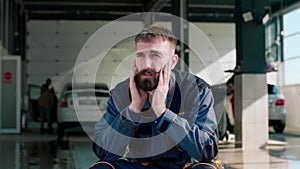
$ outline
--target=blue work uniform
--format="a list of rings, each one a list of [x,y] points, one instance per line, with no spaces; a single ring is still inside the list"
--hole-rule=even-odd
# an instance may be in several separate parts
[[[95,127],[93,150],[100,160],[106,162],[112,162],[120,160],[124,155],[128,161],[136,162],[142,164],[150,164],[159,168],[177,169],[182,168],[188,163],[205,162],[209,162],[218,156],[218,134],[217,123],[213,105],[214,100],[209,85],[202,79],[194,75],[176,70],[171,73],[170,83],[166,101],[165,102],[167,109],[160,117],[156,117],[151,107],[151,98],[148,98],[141,112],[137,113],[133,112],[128,108],[131,102],[131,99],[128,79],[120,83],[111,91],[111,95],[108,101],[106,111],[102,118],[98,121]]]

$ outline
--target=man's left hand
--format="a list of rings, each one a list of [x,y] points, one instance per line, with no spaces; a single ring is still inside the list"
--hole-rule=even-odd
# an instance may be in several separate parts
[[[158,85],[153,94],[152,99],[151,106],[158,117],[162,115],[166,110],[166,105],[165,103],[169,88],[170,75],[171,71],[171,67],[169,63],[160,71],[160,72]]]

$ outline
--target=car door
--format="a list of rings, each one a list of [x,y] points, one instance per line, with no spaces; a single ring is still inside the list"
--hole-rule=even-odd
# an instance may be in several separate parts
[[[32,120],[36,122],[40,122],[41,120],[39,110],[38,104],[38,100],[41,94],[41,86],[33,84],[29,84],[28,87],[28,111]]]

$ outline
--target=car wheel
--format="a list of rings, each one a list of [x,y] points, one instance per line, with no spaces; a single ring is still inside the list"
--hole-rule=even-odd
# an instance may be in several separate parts
[[[285,123],[279,122],[274,124],[273,123],[273,127],[276,133],[282,133],[283,132],[285,127]]]
[[[21,131],[24,132],[28,129],[28,116],[27,118],[28,114],[26,111],[22,111],[21,116]]]

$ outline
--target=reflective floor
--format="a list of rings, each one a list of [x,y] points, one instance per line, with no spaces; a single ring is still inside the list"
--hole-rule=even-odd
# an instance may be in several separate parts
[[[86,169],[97,159],[91,151],[91,140],[85,135],[81,133],[81,135],[73,134],[68,136],[68,142],[66,142],[61,146],[57,146],[55,133],[54,135],[45,134],[41,135],[38,130],[31,130],[18,135],[0,135],[0,168],[3,169]],[[220,142],[220,159],[222,160],[225,169],[267,169],[271,168],[286,169],[296,169],[300,168],[300,135],[290,134],[286,133],[282,134],[276,134],[271,132],[269,143],[264,148],[253,151],[244,151],[240,149],[234,148],[234,139]]]
[[[234,148],[234,143],[220,142],[221,151],[220,156],[224,164],[224,168],[229,169],[290,169],[300,169],[300,135],[298,135],[287,133],[280,134],[269,132],[269,139],[268,143],[262,148],[257,150],[247,151],[243,151],[242,149]]]
[[[72,160],[69,149],[58,148],[56,142],[56,135],[42,135],[37,131],[31,131],[18,135],[0,135],[0,161],[1,169],[47,169],[61,169],[74,168],[69,161]]]

